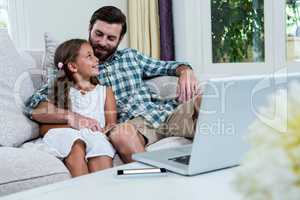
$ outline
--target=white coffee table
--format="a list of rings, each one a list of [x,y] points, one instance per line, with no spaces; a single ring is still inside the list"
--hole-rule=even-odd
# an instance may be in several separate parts
[[[117,178],[116,173],[117,169],[124,169],[141,168],[147,166],[137,163],[132,163],[130,164],[121,166],[66,181],[26,191],[0,198],[2,200],[55,200],[60,199],[83,200],[109,200],[113,199],[120,200],[169,200],[181,200],[185,199],[190,200],[222,200],[226,199],[231,200],[240,200],[241,196],[237,193],[234,190],[231,183],[236,168],[218,171],[211,173],[190,177],[182,176],[170,173],[166,176],[147,177],[143,176],[131,178]]]

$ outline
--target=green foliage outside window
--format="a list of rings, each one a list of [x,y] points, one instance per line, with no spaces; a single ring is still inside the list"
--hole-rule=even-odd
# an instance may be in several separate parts
[[[212,47],[213,63],[238,62],[263,62],[265,57],[264,44],[264,0],[211,0],[212,40]]]
[[[6,22],[2,21],[0,21],[0,28],[7,28],[7,26]]]
[[[286,5],[286,19],[287,31],[288,35],[297,35],[299,38],[300,34],[300,13],[299,9],[300,5],[300,0],[287,0]]]
[[[3,11],[0,6],[0,28],[7,28],[7,22],[1,17],[3,17],[3,13],[2,13]]]

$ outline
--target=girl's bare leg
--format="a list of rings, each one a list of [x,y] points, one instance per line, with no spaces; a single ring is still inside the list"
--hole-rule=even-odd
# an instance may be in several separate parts
[[[64,162],[66,166],[69,170],[73,178],[74,177],[75,177],[87,174],[89,173],[87,164],[85,159],[86,151],[85,143],[83,141],[79,140],[77,140],[73,145],[70,154],[65,158]]]

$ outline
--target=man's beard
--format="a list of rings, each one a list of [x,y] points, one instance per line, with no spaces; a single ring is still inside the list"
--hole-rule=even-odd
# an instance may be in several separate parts
[[[119,41],[117,45],[111,48],[104,47],[98,44],[95,44],[91,39],[90,37],[89,39],[90,43],[94,51],[95,56],[99,59],[100,62],[106,61],[110,56],[112,56],[117,49],[119,44]],[[97,50],[102,50],[100,51]]]

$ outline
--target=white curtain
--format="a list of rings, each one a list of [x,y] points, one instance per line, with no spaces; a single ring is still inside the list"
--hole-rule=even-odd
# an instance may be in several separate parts
[[[9,0],[7,1],[8,13],[8,17],[9,21],[8,26],[8,30],[16,47],[22,49],[28,49],[29,47],[29,42],[28,33],[29,35],[28,26],[28,22],[27,11],[25,5],[25,0]]]
[[[7,0],[0,0],[0,28],[5,28],[3,27],[7,26],[8,22],[7,7]]]
[[[151,56],[149,57],[160,59],[160,44],[159,23],[158,0],[128,0],[128,15],[129,37],[129,47],[134,48],[138,50],[146,55]]]
[[[7,0],[0,0],[0,9],[7,9]]]

